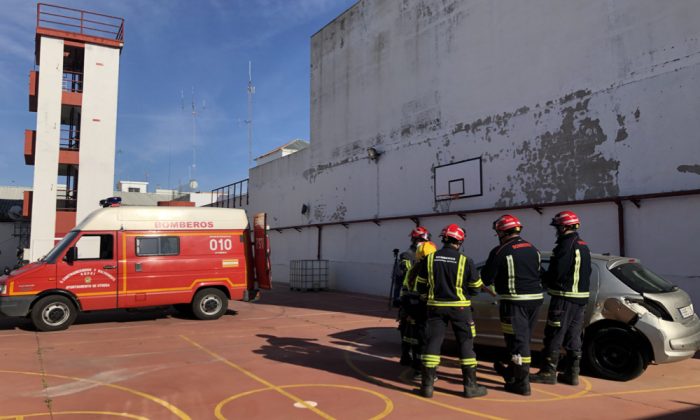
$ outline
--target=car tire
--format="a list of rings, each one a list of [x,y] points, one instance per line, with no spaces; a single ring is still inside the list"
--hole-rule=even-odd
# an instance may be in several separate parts
[[[36,329],[43,332],[65,330],[74,322],[77,317],[78,310],[74,304],[69,298],[59,295],[51,295],[40,299],[32,308],[30,316],[32,322]]]
[[[191,306],[193,315],[198,319],[203,320],[211,320],[220,318],[226,311],[228,307],[228,299],[223,291],[215,288],[207,288],[201,290],[196,293]]]
[[[628,381],[636,378],[644,372],[648,364],[638,336],[628,329],[621,327],[612,326],[599,329],[590,336],[586,336],[584,348],[584,359],[585,365],[593,375],[604,379],[619,381]]]

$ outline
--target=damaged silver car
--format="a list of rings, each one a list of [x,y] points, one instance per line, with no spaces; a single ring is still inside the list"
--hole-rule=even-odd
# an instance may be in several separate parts
[[[592,271],[590,296],[585,319],[583,361],[591,373],[602,378],[621,381],[628,381],[641,375],[650,363],[667,363],[691,358],[700,348],[700,320],[695,313],[690,297],[687,293],[644,267],[638,259],[598,254],[591,254]],[[472,299],[477,330],[476,343],[491,346],[504,346],[498,311],[498,299],[482,293]],[[533,336],[532,350],[542,350],[549,297],[546,295]],[[551,253],[542,253],[542,264],[546,269]]]

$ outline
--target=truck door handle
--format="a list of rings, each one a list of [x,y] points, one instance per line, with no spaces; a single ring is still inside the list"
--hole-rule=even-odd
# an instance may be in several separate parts
[[[118,268],[114,265],[106,265],[102,267],[105,269],[113,269]]]

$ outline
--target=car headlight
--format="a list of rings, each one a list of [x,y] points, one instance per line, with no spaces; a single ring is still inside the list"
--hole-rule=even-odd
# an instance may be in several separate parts
[[[7,287],[5,282],[1,283],[0,284],[0,294],[4,294],[6,291]]]
[[[672,317],[668,313],[665,309],[659,306],[659,305],[652,301],[644,299],[636,300],[638,299],[629,299],[628,297],[627,302],[632,304],[631,307],[637,311],[640,315],[647,312],[661,319],[668,321],[673,321]],[[643,309],[640,311],[641,307]]]

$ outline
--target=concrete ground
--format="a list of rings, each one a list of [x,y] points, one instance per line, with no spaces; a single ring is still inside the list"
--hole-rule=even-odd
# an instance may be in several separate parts
[[[667,365],[650,366],[640,378],[623,384],[584,376],[579,387],[534,385],[532,397],[515,396],[501,390],[502,381],[485,360],[493,359],[495,349],[478,348],[480,381],[490,389],[487,397],[471,400],[460,398],[461,376],[454,357],[443,358],[435,397],[430,400],[417,396],[408,370],[398,365],[398,333],[395,328],[395,312],[387,309],[385,299],[333,292],[291,292],[283,286],[264,294],[260,303],[231,302],[229,313],[217,321],[199,321],[182,317],[169,308],[134,312],[114,311],[82,315],[68,331],[36,334],[25,319],[0,318],[0,419],[52,418],[77,419],[128,419],[299,418],[377,419],[382,418],[609,418],[700,418],[700,358]]]

